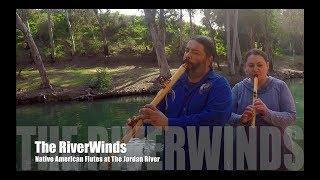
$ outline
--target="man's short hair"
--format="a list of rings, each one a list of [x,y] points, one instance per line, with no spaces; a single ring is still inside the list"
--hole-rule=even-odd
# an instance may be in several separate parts
[[[209,37],[201,35],[195,35],[197,36],[193,36],[190,40],[194,40],[196,41],[204,46],[204,50],[207,56],[213,56],[213,60],[215,56],[214,50],[214,46],[213,41]]]

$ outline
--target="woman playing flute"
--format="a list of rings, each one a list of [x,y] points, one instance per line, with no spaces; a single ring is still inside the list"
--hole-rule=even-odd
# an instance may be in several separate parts
[[[245,67],[245,71],[248,77],[235,85],[232,90],[232,100],[233,98],[232,109],[233,113],[230,119],[233,124],[249,124],[250,126],[253,118],[253,111],[256,110],[256,125],[271,125],[279,127],[283,129],[295,122],[296,116],[296,111],[293,97],[286,83],[283,81],[268,75],[269,65],[269,61],[266,55],[263,51],[256,49],[252,49],[247,52],[245,59],[246,60]],[[253,86],[253,79],[256,75],[258,79],[258,90],[257,94],[258,98],[252,103]]]
[[[293,97],[286,83],[283,81],[268,75],[269,65],[269,61],[266,54],[262,51],[258,49],[250,49],[245,56],[245,71],[248,77],[235,85],[232,89],[232,114],[230,118],[230,124],[235,125],[252,125],[255,116],[255,126],[274,126],[279,128],[282,136],[286,127],[293,124],[296,118],[296,110]],[[257,96],[258,98],[253,101],[253,82],[254,76],[258,78]],[[259,138],[257,138],[258,142]],[[283,140],[282,145],[283,147]]]

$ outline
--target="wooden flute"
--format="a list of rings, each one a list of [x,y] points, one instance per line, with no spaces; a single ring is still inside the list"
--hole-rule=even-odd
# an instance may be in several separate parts
[[[254,77],[253,90],[253,97],[252,104],[253,106],[254,102],[257,98],[257,92],[258,84],[258,80],[257,76]],[[252,123],[251,126],[252,127],[254,128],[256,123],[256,111],[254,110]]]
[[[150,104],[154,106],[157,106],[171,90],[174,85],[183,74],[190,65],[187,63],[185,63],[180,66],[170,79],[166,82],[164,87],[159,91]],[[141,115],[137,115],[139,116],[134,116],[134,117],[131,122],[134,122],[135,124],[129,126],[133,127],[133,128],[129,130],[121,140],[121,143],[128,143],[137,133],[141,127],[143,123],[143,120]],[[111,166],[111,162],[109,162],[108,164],[109,170]],[[108,156],[112,156],[114,154],[112,153]]]
[[[181,65],[174,74],[169,80],[166,84],[165,87],[160,90],[157,94],[153,100],[150,104],[154,106],[157,106],[171,90],[173,86],[181,76],[186,70],[188,68],[188,64],[186,63],[185,63]],[[131,140],[130,139],[134,137],[140,128],[143,123],[143,119],[141,119],[141,115],[134,117],[136,118],[132,121],[137,122],[136,123],[132,129],[122,138],[121,142],[123,143],[127,143]]]

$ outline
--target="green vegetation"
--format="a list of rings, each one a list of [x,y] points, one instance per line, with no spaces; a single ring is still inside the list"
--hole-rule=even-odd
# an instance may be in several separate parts
[[[100,90],[107,90],[110,86],[111,81],[112,79],[108,71],[107,72],[107,68],[98,68],[93,76],[93,77],[88,78],[88,82],[89,87]]]
[[[240,47],[244,53],[248,48],[248,44],[247,25],[254,27],[254,31],[257,35],[256,39],[257,43],[262,30],[259,23],[264,16],[267,16],[268,30],[272,39],[273,50],[275,54],[292,54],[292,49],[295,49],[295,54],[303,54],[303,10],[239,10],[239,23]],[[108,11],[100,15],[103,20],[103,25],[107,32],[106,34],[111,55],[116,55],[120,54],[137,55],[152,51],[152,42],[143,16],[128,16],[117,13],[111,13]],[[102,36],[99,29],[98,23],[94,16],[93,12],[89,10],[73,9],[69,15],[74,34],[76,52],[81,55],[86,54],[98,54],[102,52]],[[32,35],[35,40],[40,52],[47,58],[49,57],[49,43],[48,26],[46,10],[29,10],[28,20]],[[71,55],[70,49],[71,42],[64,10],[56,10],[52,13],[54,26],[53,30],[55,45],[55,52],[58,59],[66,58]],[[178,15],[173,12],[178,10],[166,11],[168,17],[166,20],[166,51],[169,56],[178,52],[179,38],[179,32]],[[225,55],[226,51],[224,21],[224,14],[222,10],[212,10],[211,17],[213,24],[217,25],[216,32],[214,37],[219,55]],[[182,35],[185,42],[189,36],[190,30],[190,24],[187,22],[183,22],[183,30]],[[22,33],[17,30],[17,54],[22,54],[21,48],[23,43]],[[209,30],[204,27],[195,26],[195,34],[209,35]]]
[[[112,13],[108,10],[99,12],[100,25],[92,9],[69,9],[67,18],[65,9],[56,9],[51,11],[53,31],[55,62],[72,64],[72,42],[71,34],[73,35],[76,58],[83,57],[97,57],[104,54],[104,48],[103,33],[101,33],[101,26],[105,31],[105,35],[109,52],[112,58],[123,57],[142,57],[143,61],[153,62],[157,65],[156,56],[149,30],[144,16],[130,16],[117,13]],[[300,65],[301,61],[303,67],[304,45],[304,10],[285,10],[281,9],[269,10],[250,10],[240,9],[238,13],[238,34],[241,53],[243,57],[246,51],[254,46],[264,49],[266,42],[271,53],[270,57],[274,61],[276,69],[282,65],[292,66],[288,64]],[[55,63],[50,60],[51,52],[48,24],[48,9],[37,10],[33,9],[18,9],[17,12],[30,31],[47,70],[47,76],[53,86],[68,88],[87,85],[100,89],[107,89],[111,80],[112,75],[107,73],[113,69],[101,70],[95,74],[95,69],[87,67],[76,69],[56,69],[48,63]],[[226,23],[225,22],[226,10],[212,9],[202,10],[195,10],[204,15],[202,21],[203,26],[192,24],[194,34],[207,35],[214,40],[219,63],[227,65]],[[181,53],[179,49],[183,49],[180,45],[184,46],[191,35],[191,27],[189,21],[180,22],[180,9],[164,9],[165,25],[165,53],[168,61],[179,61]],[[31,68],[33,62],[21,31],[16,29],[16,72],[20,75],[16,82],[17,90],[32,90],[37,89],[41,82],[38,72]],[[159,22],[159,10],[154,21]],[[188,16],[187,10],[183,8],[184,16]],[[68,25],[68,18],[71,26],[72,34]],[[104,75],[106,82],[101,80]]]
[[[95,68],[77,68],[57,69],[51,68],[46,71],[50,80],[56,87],[69,88],[79,87],[84,85],[86,84],[86,80],[89,79],[94,76],[95,72]],[[16,84],[16,89],[19,90],[34,90],[38,88],[40,84],[40,78],[37,70],[30,70],[26,71],[23,71],[22,74],[24,78],[25,79],[17,79]]]

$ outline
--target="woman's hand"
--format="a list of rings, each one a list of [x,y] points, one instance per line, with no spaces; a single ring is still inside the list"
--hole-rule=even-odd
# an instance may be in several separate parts
[[[248,105],[250,106],[247,106],[242,115],[240,119],[241,124],[251,124],[251,123],[253,119],[254,110],[254,106],[252,105]]]
[[[260,98],[259,98],[255,100],[254,103],[254,107],[256,111],[256,114],[262,114],[260,115],[265,116],[267,113],[269,109],[267,107]]]

